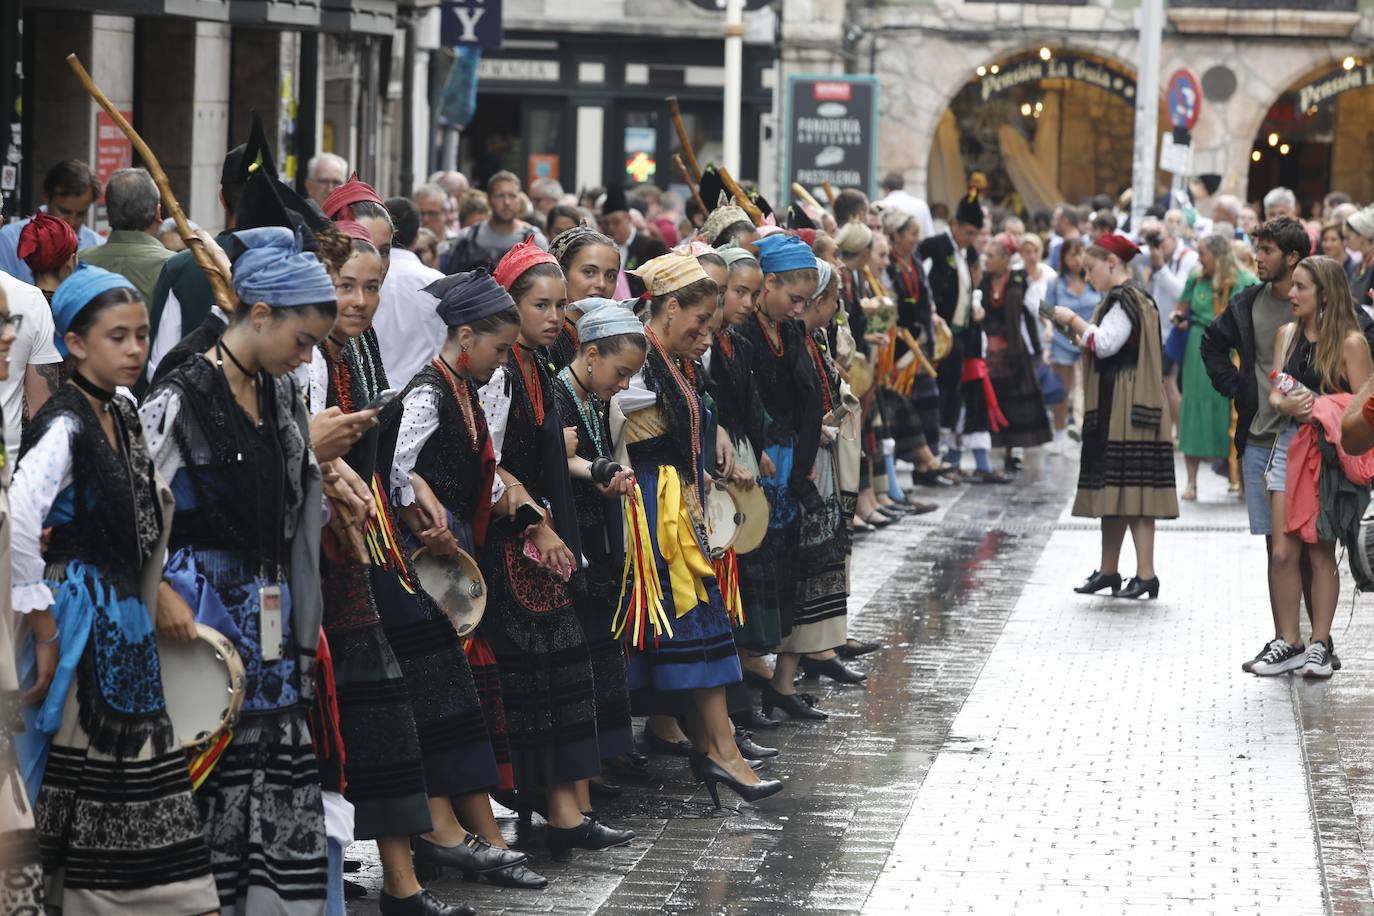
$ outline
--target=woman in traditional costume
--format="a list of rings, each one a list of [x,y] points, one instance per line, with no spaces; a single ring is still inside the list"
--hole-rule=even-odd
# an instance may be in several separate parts
[[[717,785],[723,783],[751,802],[781,791],[780,780],[760,780],[740,754],[728,712],[724,688],[741,680],[727,613],[705,543],[704,506],[708,417],[698,392],[690,356],[718,310],[718,288],[692,256],[672,252],[649,261],[636,271],[651,296],[645,335],[649,344],[648,359],[628,390],[615,397],[626,423],[618,432],[642,495],[643,511],[627,545],[632,573],[621,608],[622,630],[630,644],[629,681],[638,712],[678,715],[694,748],[690,761],[693,774],[719,804]]]
[[[322,616],[319,570],[322,494],[319,468],[311,451],[305,398],[290,373],[308,360],[335,323],[335,291],[326,270],[313,255],[301,252],[291,230],[270,226],[233,234],[246,249],[232,267],[238,302],[224,336],[204,354],[187,360],[154,385],[140,411],[156,468],[173,486],[177,508],[165,578],[183,601],[178,626],[188,629],[193,621],[213,626],[233,642],[247,673],[241,717],[232,738],[197,792],[223,914],[318,914],[324,911],[327,855],[320,781],[307,718],[315,683],[314,663]]]
[[[547,803],[550,852],[557,858],[566,858],[574,848],[600,849],[629,843],[635,835],[585,816],[577,783],[600,773],[594,682],[588,645],[566,584],[579,565],[580,541],[567,462],[569,449],[545,350],[562,330],[566,285],[556,260],[530,240],[510,250],[498,265],[493,277],[508,291],[520,314],[519,337],[507,363],[495,372],[480,394],[507,499],[487,539],[483,564],[491,594],[482,628],[490,641],[499,672],[516,788],[529,798],[542,789]]]
[[[35,810],[49,908],[68,914],[187,914],[212,912],[219,907],[207,846],[186,763],[166,711],[155,632],[186,639],[193,635],[185,607],[159,578],[170,522],[171,495],[156,474],[137,409],[115,389],[135,384],[147,360],[149,320],[143,299],[126,278],[92,266],[74,271],[52,298],[58,349],[70,358],[73,375],[40,409],[26,429],[13,485],[13,608],[26,616],[20,643],[20,682],[26,689],[25,730],[18,738],[19,758]]]
[[[1011,269],[1011,259],[1019,250],[1016,238],[1001,232],[984,250],[985,267],[981,284],[987,372],[996,396],[996,402],[1004,423],[1000,421],[993,437],[1006,450],[1004,460],[1007,471],[1019,471],[1022,466],[1021,450],[1049,442],[1052,437],[1048,413],[1038,383],[1037,368],[1040,364],[1042,348],[1037,288],[1029,284],[1024,271]]]
[[[1125,235],[1106,234],[1085,251],[1088,280],[1103,297],[1090,324],[1064,305],[1054,308],[1054,323],[1077,338],[1084,351],[1084,406],[1081,465],[1073,516],[1102,518],[1102,557],[1098,568],[1075,591],[1088,595],[1109,588],[1116,597],[1158,596],[1159,584],[1153,565],[1155,519],[1178,517],[1172,446],[1162,384],[1160,326],[1157,308],[1150,296],[1130,281],[1127,265],[1141,252]],[[1118,569],[1120,550],[1129,528],[1137,557],[1137,574],[1123,585]]]

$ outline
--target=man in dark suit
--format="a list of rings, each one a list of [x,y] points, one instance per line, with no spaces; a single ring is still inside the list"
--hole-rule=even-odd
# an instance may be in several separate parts
[[[627,200],[623,188],[611,185],[607,190],[602,209],[602,214],[607,231],[620,250],[622,271],[627,272],[635,269],[652,259],[668,252],[667,246],[660,240],[639,233],[632,221]]]
[[[954,434],[959,428],[962,410],[962,366],[966,339],[979,316],[974,315],[972,291],[977,288],[978,255],[971,245],[984,223],[984,214],[976,190],[972,189],[960,202],[946,232],[923,240],[918,247],[916,257],[925,265],[937,314],[947,322],[953,335],[953,347],[937,367],[940,393],[940,424],[947,459],[957,468],[962,454]]]

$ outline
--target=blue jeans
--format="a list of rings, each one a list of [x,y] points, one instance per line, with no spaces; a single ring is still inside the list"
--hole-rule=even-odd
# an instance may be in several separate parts
[[[1272,532],[1272,521],[1268,490],[1265,478],[1265,474],[1272,448],[1247,443],[1242,459],[1242,470],[1250,528],[1250,532],[1255,535],[1269,536]]]

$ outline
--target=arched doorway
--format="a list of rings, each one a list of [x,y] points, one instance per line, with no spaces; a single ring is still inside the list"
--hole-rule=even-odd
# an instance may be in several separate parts
[[[1305,215],[1331,190],[1343,191],[1359,202],[1374,199],[1374,103],[1374,62],[1352,56],[1325,66],[1289,87],[1271,106],[1259,128],[1252,145],[1248,187],[1252,198],[1259,200],[1267,190],[1281,185],[1294,190]]]
[[[1028,212],[1062,201],[1079,201],[1104,192],[1114,197],[1131,185],[1134,138],[1135,76],[1121,64],[1094,53],[1044,47],[1029,49],[979,67],[952,100],[940,121],[932,147],[928,194],[931,202],[951,205],[964,192],[967,176],[978,170],[988,177],[988,197],[993,203]]]

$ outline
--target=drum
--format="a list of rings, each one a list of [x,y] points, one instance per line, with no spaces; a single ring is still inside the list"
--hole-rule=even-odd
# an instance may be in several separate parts
[[[482,618],[485,609],[487,588],[479,567],[471,556],[460,550],[455,557],[432,555],[427,548],[422,547],[411,556],[421,588],[435,601],[448,617],[458,636],[463,639],[471,636]]]
[[[734,541],[732,545],[738,555],[742,555],[752,552],[760,546],[768,532],[769,505],[762,486],[757,485],[747,489],[731,482],[729,490],[735,501],[742,519],[738,523]]]
[[[187,642],[158,638],[159,661],[167,713],[178,741],[183,748],[191,749],[208,744],[232,727],[237,720],[246,691],[246,677],[244,665],[229,639],[218,631],[204,624],[197,624],[197,639]]]
[[[742,516],[738,510],[735,499],[726,484],[714,480],[708,489],[705,510],[707,545],[712,557],[719,558],[733,545]]]

